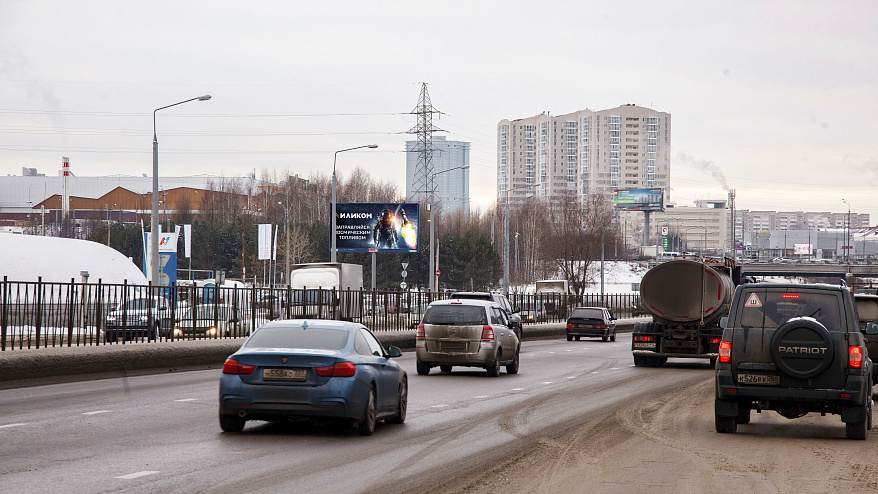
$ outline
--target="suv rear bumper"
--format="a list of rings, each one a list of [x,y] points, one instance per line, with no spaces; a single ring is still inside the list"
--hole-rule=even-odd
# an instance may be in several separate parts
[[[861,407],[869,402],[872,397],[872,390],[869,386],[869,377],[862,375],[847,375],[845,388],[839,389],[821,389],[789,388],[769,386],[740,385],[735,383],[731,370],[716,370],[716,400],[727,400],[739,402],[763,402],[794,403],[803,405],[813,411],[830,411],[836,407]],[[770,404],[767,409],[774,409]]]

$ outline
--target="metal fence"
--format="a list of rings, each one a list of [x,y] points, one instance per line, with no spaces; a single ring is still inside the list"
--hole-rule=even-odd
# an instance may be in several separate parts
[[[450,294],[407,291],[296,289],[288,287],[213,287],[182,286],[162,287],[118,284],[68,282],[16,282],[4,278],[0,287],[0,350],[65,346],[120,344],[148,341],[166,341],[245,336],[268,321],[279,319],[314,318],[346,320],[362,323],[374,331],[397,331],[416,328],[431,301],[446,298]],[[638,314],[639,294],[588,294],[581,296],[558,294],[510,294],[511,305],[520,310],[524,324],[565,321],[571,308],[579,306],[606,306],[619,318]]]

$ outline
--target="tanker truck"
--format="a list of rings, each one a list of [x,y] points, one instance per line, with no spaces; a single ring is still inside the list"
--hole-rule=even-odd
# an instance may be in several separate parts
[[[662,366],[669,358],[708,358],[712,366],[716,362],[723,330],[719,323],[720,318],[728,313],[731,299],[736,285],[740,283],[741,270],[734,260],[728,258],[720,259],[679,258],[657,265],[645,273],[640,284],[641,307],[653,318],[652,322],[636,322],[632,335],[632,351],[635,366],[654,367]]]

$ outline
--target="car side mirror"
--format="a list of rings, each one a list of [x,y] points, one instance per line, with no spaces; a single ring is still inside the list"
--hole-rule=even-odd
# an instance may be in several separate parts
[[[513,309],[512,313],[519,313],[521,312],[521,308],[518,306],[514,306]]]
[[[728,316],[722,316],[720,319],[720,327],[725,328],[727,325],[729,318]]]
[[[869,321],[866,325],[865,330],[865,334],[870,335],[878,335],[878,321]]]
[[[387,349],[387,356],[390,358],[397,358],[401,356],[401,351],[398,347],[394,346],[389,346]]]

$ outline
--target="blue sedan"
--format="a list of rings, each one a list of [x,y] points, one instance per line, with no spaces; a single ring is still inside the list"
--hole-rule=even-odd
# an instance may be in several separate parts
[[[399,348],[391,346],[386,350],[370,331],[361,324],[327,320],[284,320],[267,323],[254,332],[237,351],[226,360],[220,382],[219,397],[219,423],[224,432],[241,432],[247,420],[278,420],[291,417],[333,417],[350,420],[361,435],[372,435],[377,420],[404,423],[407,407],[407,374],[392,358],[401,356]]]

